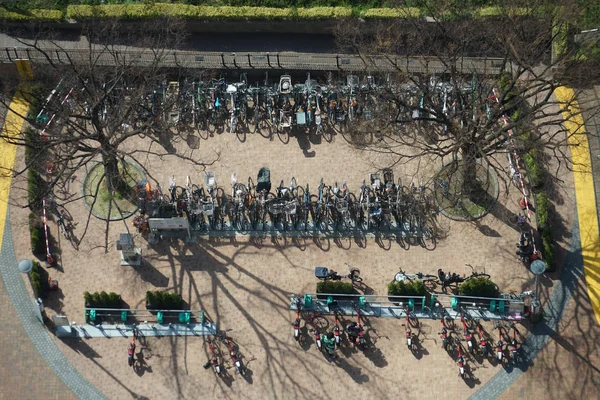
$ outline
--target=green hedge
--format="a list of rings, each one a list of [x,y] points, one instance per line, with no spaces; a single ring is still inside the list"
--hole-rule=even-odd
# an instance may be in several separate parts
[[[546,171],[538,162],[538,155],[537,151],[533,150],[525,154],[524,158],[527,169],[529,176],[530,183],[533,188],[538,188],[542,187],[545,181],[545,175]]]
[[[364,18],[379,18],[383,19],[388,18],[417,18],[421,17],[421,9],[414,7],[408,7],[404,8],[373,8],[365,10],[359,14]]]
[[[181,296],[175,293],[171,293],[159,291],[147,291],[146,294],[146,306],[151,309],[164,310],[176,310],[182,308],[182,300]]]
[[[48,282],[45,278],[46,274],[39,262],[32,260],[33,265],[32,269],[30,273],[30,277],[35,297],[38,298],[44,298],[47,292],[48,286]]]
[[[466,281],[459,285],[459,294],[466,296],[483,297],[487,297],[494,298],[499,296],[499,292],[497,287],[491,280],[484,278],[474,278]]]
[[[333,281],[321,281],[317,283],[316,293],[339,294],[354,294],[355,292],[353,285],[349,282]]]
[[[291,8],[254,7],[244,6],[239,7],[225,6],[197,6],[184,4],[156,3],[152,5],[136,4],[75,5],[68,6],[66,12],[66,18],[78,20],[98,18],[143,19],[164,16],[197,19],[320,19],[328,18],[344,18],[352,16],[352,9],[348,7],[335,7]]]
[[[427,292],[425,287],[422,281],[414,281],[406,283],[402,281],[398,282],[394,281],[388,284],[388,296],[412,296],[419,297],[426,296]]]
[[[559,58],[563,56],[567,53],[568,49],[568,39],[569,25],[566,23],[557,23],[553,28],[553,40],[552,45],[553,51],[556,57]]]
[[[550,224],[549,216],[552,210],[552,206],[545,192],[540,192],[535,195],[536,203],[536,211],[538,228],[541,229],[548,228]]]
[[[30,241],[31,249],[33,254],[38,255],[45,253],[45,239],[43,229],[43,224],[33,211],[32,213],[29,214],[29,223]]]
[[[9,11],[4,8],[0,8],[0,20],[13,21],[59,21],[63,19],[63,13],[61,10],[41,9],[34,9],[26,11]]]
[[[93,307],[100,308],[121,308],[121,296],[114,292],[106,293],[105,291],[90,293],[86,290],[83,294],[84,298],[84,303],[85,307],[89,308]]]

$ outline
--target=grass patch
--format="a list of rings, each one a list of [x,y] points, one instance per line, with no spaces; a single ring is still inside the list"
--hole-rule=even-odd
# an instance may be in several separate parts
[[[90,170],[85,179],[83,189],[85,198],[84,200],[89,208],[92,208],[93,214],[100,218],[109,218],[112,220],[120,219],[137,210],[137,203],[135,197],[135,189],[137,182],[145,179],[145,175],[133,164],[125,162],[126,163],[119,163],[119,170],[123,176],[123,180],[118,186],[113,194],[112,201],[104,175],[104,166],[101,164],[97,164]],[[95,194],[97,186],[98,190],[97,197]],[[98,183],[101,179],[102,181],[98,188]],[[119,208],[123,214],[119,213]],[[109,216],[109,208],[111,208]]]

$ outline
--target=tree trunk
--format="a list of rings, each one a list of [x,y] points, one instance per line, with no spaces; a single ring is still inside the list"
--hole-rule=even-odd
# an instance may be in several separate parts
[[[465,145],[461,147],[462,162],[461,179],[462,177],[461,186],[461,190],[463,195],[470,196],[475,190],[477,186],[476,171],[477,166],[476,159],[476,147],[472,145]]]
[[[106,183],[108,188],[110,192],[118,191],[118,190],[121,185],[122,177],[119,171],[119,163],[117,158],[115,154],[117,150],[113,148],[108,144],[105,145],[103,142],[102,149],[102,160],[104,167]]]

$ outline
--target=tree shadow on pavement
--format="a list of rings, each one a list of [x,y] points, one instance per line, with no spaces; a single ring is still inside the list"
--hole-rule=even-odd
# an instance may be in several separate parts
[[[351,366],[346,359],[342,358],[343,357],[338,357],[335,364],[348,374],[356,383],[361,384],[368,382],[370,380],[368,376],[362,373],[362,368],[358,367]]]

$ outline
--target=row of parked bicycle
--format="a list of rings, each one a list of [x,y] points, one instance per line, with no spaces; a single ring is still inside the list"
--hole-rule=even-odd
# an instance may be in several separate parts
[[[388,169],[370,175],[370,182],[364,181],[357,194],[351,192],[346,183],[327,185],[322,178],[317,189],[313,193],[308,184],[300,186],[293,177],[287,187],[282,180],[274,192],[271,191],[270,172],[268,168],[262,168],[259,172],[256,186],[249,176],[247,184],[238,181],[236,174],[232,174],[230,195],[217,184],[214,173],[205,171],[203,187],[194,184],[188,175],[185,186],[178,186],[172,177],[167,195],[163,194],[160,185],[154,190],[147,181],[139,182],[137,190],[138,204],[142,214],[133,221],[141,232],[151,229],[148,225],[149,218],[186,217],[192,230],[221,230],[232,229],[242,231],[259,230],[303,230],[338,231],[358,229],[363,230],[400,230],[419,237],[432,236],[432,221],[437,212],[433,191],[426,186],[404,186],[399,178],[395,182],[393,172]]]
[[[305,81],[294,83],[290,75],[281,75],[278,82],[270,83],[268,76],[263,83],[249,84],[247,76],[243,73],[237,81],[229,82],[222,78],[205,81],[188,78],[171,81],[148,82],[128,81],[123,77],[120,82],[104,85],[111,88],[100,108],[96,108],[100,122],[108,123],[111,118],[122,119],[123,101],[135,105],[135,116],[129,125],[161,121],[172,126],[193,128],[201,132],[227,131],[231,132],[269,130],[273,132],[287,132],[293,129],[324,136],[327,141],[332,132],[343,130],[355,120],[375,121],[377,130],[391,127],[397,134],[403,131],[407,123],[415,121],[426,124],[472,111],[474,119],[481,113],[486,113],[491,120],[493,104],[492,93],[491,87],[482,87],[475,77],[459,84],[454,84],[431,77],[427,83],[416,85],[410,81],[400,84],[386,77],[377,82],[374,76],[366,76],[362,79],[356,75],[347,75],[345,82],[333,82],[330,76],[324,83],[319,83],[308,74]],[[72,106],[71,98],[81,97],[81,106],[88,114],[92,111],[85,99],[85,92],[71,89],[66,103]]]

